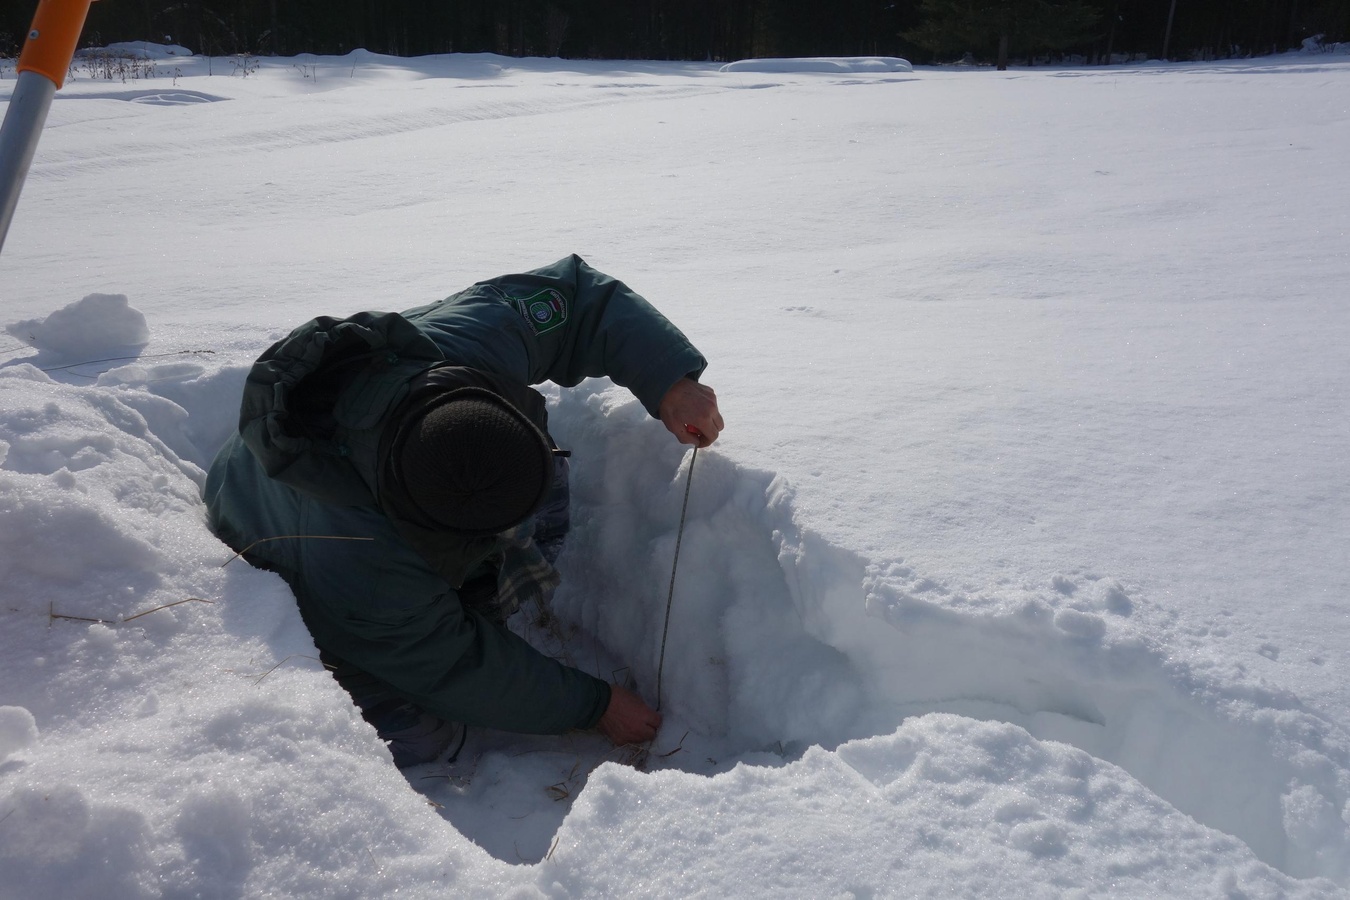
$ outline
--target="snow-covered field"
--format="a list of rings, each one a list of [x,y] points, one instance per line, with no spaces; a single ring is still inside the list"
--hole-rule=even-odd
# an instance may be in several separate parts
[[[481,55],[400,60],[359,53],[340,58],[159,60],[155,79],[91,80],[82,68],[56,97],[0,269],[0,711],[0,897],[1277,897],[1344,896],[1350,884],[1350,475],[1350,57],[1308,54],[1223,63],[1082,69],[721,72],[715,64],[517,60]],[[728,429],[695,463],[664,673],[665,728],[644,758],[586,734],[544,739],[474,731],[458,762],[401,772],[319,664],[284,583],[235,559],[203,526],[202,471],[232,426],[246,366],[262,349],[308,317],[419,306],[490,275],[543,265],[573,251],[635,287],[681,326],[707,356]],[[591,383],[550,394],[556,437],[573,451],[575,520],[554,620],[517,623],[545,648],[654,696],[662,619],[689,456],[619,388]]]

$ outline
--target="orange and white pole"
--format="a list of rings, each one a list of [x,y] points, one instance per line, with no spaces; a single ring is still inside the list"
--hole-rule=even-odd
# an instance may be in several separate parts
[[[18,62],[16,83],[0,131],[0,248],[2,248],[55,91],[62,86],[86,19],[91,0],[40,0]]]

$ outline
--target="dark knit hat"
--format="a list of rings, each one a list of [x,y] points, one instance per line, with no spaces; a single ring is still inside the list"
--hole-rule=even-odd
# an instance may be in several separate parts
[[[551,485],[553,467],[551,449],[547,438],[526,416],[501,397],[485,389],[468,387],[449,392],[432,405],[423,407],[419,419],[402,424],[391,462],[401,485],[420,512],[437,525],[464,532],[488,534],[505,530],[520,523],[536,508]]]

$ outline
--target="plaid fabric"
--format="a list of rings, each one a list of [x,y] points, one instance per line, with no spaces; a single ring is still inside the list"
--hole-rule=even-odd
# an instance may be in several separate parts
[[[514,529],[499,535],[500,549],[500,563],[498,571],[497,592],[492,615],[503,622],[528,602],[547,603],[561,581],[558,572],[544,556],[534,539],[534,521],[530,520]]]
[[[546,604],[562,580],[554,566],[570,524],[569,507],[570,498],[568,460],[564,457],[555,457],[553,486],[543,505],[535,516],[513,529],[498,535],[498,549],[494,555],[498,570],[495,598],[475,597],[468,602],[484,614],[503,623],[525,604],[532,601]]]

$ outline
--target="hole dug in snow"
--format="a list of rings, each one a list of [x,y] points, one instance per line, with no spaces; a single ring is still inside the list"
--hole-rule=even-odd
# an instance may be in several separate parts
[[[1267,864],[1297,877],[1346,878],[1346,761],[1333,725],[1308,712],[1292,697],[1246,685],[1205,683],[1128,625],[1133,604],[1113,580],[1067,587],[1062,576],[1036,598],[957,597],[902,565],[876,566],[797,527],[791,489],[770,474],[738,468],[716,451],[699,455],[683,539],[663,680],[665,727],[641,762],[649,769],[670,768],[710,775],[729,771],[737,763],[784,766],[815,744],[830,752],[851,741],[889,735],[905,721],[937,712],[1018,726],[1038,740],[1063,742],[1126,771],[1153,794],[1205,825],[1239,838]],[[565,583],[555,599],[554,650],[602,676],[631,681],[652,701],[670,567],[689,458],[621,392],[584,388],[563,394],[552,414],[554,435],[573,451],[573,529],[561,562]],[[590,735],[541,740],[481,734],[454,771],[424,773],[438,788],[420,786],[467,835],[503,859],[534,861],[547,854],[557,827],[590,771],[605,759],[633,762]],[[1016,836],[1038,852],[1052,852],[1064,839],[1051,825],[1024,823]],[[548,791],[553,809],[541,811],[537,796]]]
[[[1022,769],[1025,789],[1070,770],[1101,772],[1118,765],[1153,794],[1201,823],[1244,841],[1263,862],[1297,877],[1323,875],[1345,884],[1350,848],[1342,815],[1350,789],[1350,762],[1338,727],[1304,710],[1295,698],[1247,684],[1205,681],[1130,624],[1136,604],[1116,582],[1054,578],[1038,596],[961,596],[899,563],[877,566],[800,528],[790,487],[770,473],[740,469],[715,449],[698,457],[683,540],[663,677],[664,728],[650,748],[615,748],[592,733],[534,738],[473,730],[457,763],[409,770],[408,781],[466,836],[503,861],[534,862],[548,855],[565,816],[604,760],[731,778],[736,767],[819,765],[820,753],[878,785],[918,779],[933,789],[947,756],[1044,757],[1044,766]],[[531,639],[569,662],[654,697],[667,588],[689,457],[624,391],[595,383],[553,397],[551,431],[573,452],[573,529],[560,563],[565,578],[549,616],[524,613],[516,623]],[[87,434],[135,432],[135,450],[174,484],[189,468],[168,447],[204,463],[229,427],[242,368],[211,374],[152,368],[111,372],[93,392],[59,387],[34,371],[8,373],[31,393],[85,398],[92,404]],[[1072,844],[1064,822],[1044,821],[1013,796],[991,805],[992,820],[1007,826],[1010,845],[1049,858]],[[46,426],[17,419],[0,454],[11,472],[48,472]],[[142,416],[124,416],[103,391],[135,403]],[[168,416],[163,396],[182,404],[189,416]],[[1091,755],[1074,762],[1053,740]],[[902,749],[928,746],[922,765]]]

